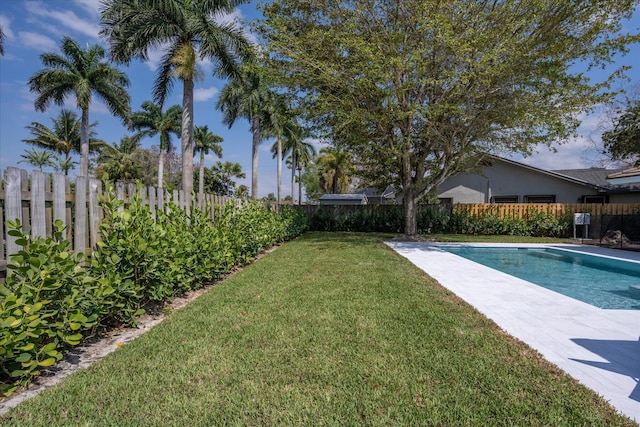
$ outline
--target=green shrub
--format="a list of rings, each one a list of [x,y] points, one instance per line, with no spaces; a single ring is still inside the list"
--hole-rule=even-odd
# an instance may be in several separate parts
[[[93,279],[85,276],[83,268],[83,256],[73,254],[69,249],[69,242],[62,239],[64,229],[60,221],[55,221],[53,238],[32,238],[22,230],[21,224],[17,221],[8,221],[9,235],[16,237],[16,242],[21,248],[18,253],[11,256],[8,267],[11,271],[4,285],[0,285],[0,326],[0,393],[9,395],[20,385],[26,385],[39,373],[41,368],[50,366],[61,358],[66,347],[78,344],[82,338],[81,332],[94,328],[98,315],[91,299],[86,297],[94,288]]]
[[[0,291],[0,394],[9,395],[20,385],[27,385],[39,372],[62,358],[66,349],[81,342],[84,337],[95,333],[97,328],[123,324],[134,325],[149,303],[160,302],[197,288],[229,271],[236,265],[250,262],[260,252],[279,242],[290,239],[304,232],[307,226],[305,213],[285,206],[280,213],[265,208],[259,202],[243,202],[242,207],[231,204],[216,208],[215,221],[210,220],[208,213],[195,208],[188,215],[172,203],[168,203],[168,213],[158,212],[156,221],[140,198],[134,197],[127,206],[116,198],[113,186],[107,183],[100,200],[104,215],[99,231],[101,239],[88,261],[82,254],[75,255],[70,249],[70,243],[62,238],[64,229],[59,221],[55,224],[54,237],[31,239],[18,222],[8,222],[9,234],[16,237],[21,250],[10,257],[10,273]]]

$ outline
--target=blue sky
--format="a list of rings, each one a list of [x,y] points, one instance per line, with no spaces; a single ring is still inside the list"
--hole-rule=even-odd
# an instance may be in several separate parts
[[[42,1],[0,0],[0,22],[7,37],[5,41],[5,56],[0,57],[0,169],[10,166],[28,166],[17,163],[25,150],[33,147],[21,141],[32,136],[25,127],[35,121],[51,127],[51,117],[57,117],[60,107],[53,105],[44,113],[36,112],[33,105],[34,95],[28,91],[27,80],[42,67],[39,55],[44,52],[59,52],[61,39],[68,35],[81,45],[105,44],[99,37],[99,0],[50,0]],[[225,82],[211,77],[211,67],[206,62],[203,66],[205,79],[195,84],[195,125],[208,125],[210,130],[223,137],[223,161],[240,162],[248,178],[240,183],[249,184],[250,175],[251,139],[248,122],[240,120],[230,129],[222,123],[221,114],[215,108],[215,103]],[[598,157],[593,144],[599,141],[604,112],[599,111],[594,114],[582,117],[583,123],[579,130],[579,135],[567,144],[557,147],[557,154],[541,148],[538,153],[526,159],[513,157],[530,165],[548,169],[559,169],[589,167],[597,163]],[[156,52],[147,63],[135,61],[128,66],[115,65],[127,74],[131,82],[129,89],[132,109],[138,111],[143,101],[151,99],[151,89],[160,52]],[[116,142],[128,132],[119,120],[112,117],[103,104],[95,99],[90,108],[90,121],[99,121],[98,137],[111,143]],[[261,145],[259,176],[259,196],[276,192],[276,163],[270,155],[271,140]],[[628,65],[632,67],[627,74],[632,82],[621,82],[625,88],[634,89],[640,85],[640,46],[633,45],[630,53],[617,59],[616,66]],[[258,14],[254,2],[237,9],[228,19],[255,20]],[[181,85],[176,83],[165,105],[181,104]],[[640,30],[640,7],[631,20],[625,23],[625,30],[636,32]],[[283,195],[289,194],[289,170],[284,167]],[[147,147],[158,144],[155,139],[144,139],[141,144]],[[210,166],[218,159],[211,155],[205,159],[206,166]],[[600,71],[592,74],[594,79],[602,78],[604,73]],[[66,107],[76,110],[72,99]],[[179,149],[179,139],[173,141]]]

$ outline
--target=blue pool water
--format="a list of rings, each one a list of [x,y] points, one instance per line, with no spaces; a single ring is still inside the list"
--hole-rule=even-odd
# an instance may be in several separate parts
[[[614,309],[640,310],[640,264],[621,260],[549,248],[508,248],[449,246],[440,246],[441,249],[565,295],[601,308]]]

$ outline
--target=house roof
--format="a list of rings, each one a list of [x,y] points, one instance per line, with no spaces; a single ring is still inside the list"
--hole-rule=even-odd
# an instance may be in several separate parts
[[[611,174],[606,177],[607,182],[611,184],[617,185],[632,184],[636,184],[640,183],[640,167],[634,167],[628,169],[622,170]]]
[[[363,194],[367,196],[367,198],[376,197],[380,197],[393,198],[395,193],[393,186],[389,185],[381,192],[379,188],[373,187],[368,187],[357,192],[357,194]]]
[[[586,169],[572,169],[554,170],[553,172],[571,177],[603,187],[608,187],[611,185],[607,181],[607,177],[611,174],[620,171],[620,169],[591,168],[590,168]]]
[[[606,186],[600,185],[594,182],[590,182],[586,180],[587,176],[583,176],[580,178],[572,176],[566,173],[572,170],[564,170],[565,173],[560,173],[557,171],[552,171],[539,168],[533,166],[527,165],[523,163],[508,159],[496,156],[490,156],[491,158],[520,167],[524,168],[540,173],[555,177],[556,178],[583,185],[593,188],[599,191],[605,192],[608,188]]]

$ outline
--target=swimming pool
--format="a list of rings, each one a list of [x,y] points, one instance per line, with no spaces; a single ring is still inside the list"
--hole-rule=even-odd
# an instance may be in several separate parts
[[[458,246],[443,246],[439,248],[454,254],[514,276],[551,290],[601,308],[612,309],[640,310],[640,264],[617,259],[597,256],[554,248],[521,248]]]

